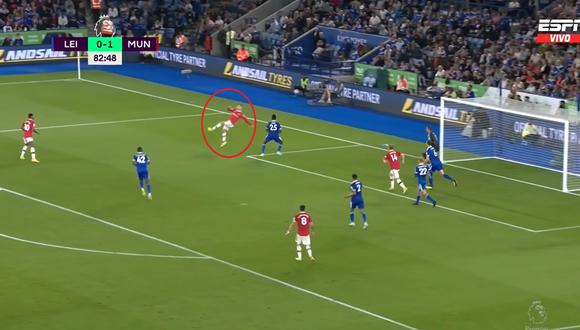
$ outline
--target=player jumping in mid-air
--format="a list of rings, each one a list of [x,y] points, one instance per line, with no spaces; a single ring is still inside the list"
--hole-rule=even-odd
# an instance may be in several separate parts
[[[149,197],[147,198],[152,199],[151,187],[149,179],[149,172],[148,168],[150,164],[150,159],[147,154],[143,152],[143,147],[137,147],[137,153],[133,156],[132,160],[132,164],[136,167],[139,183],[140,189],[143,195]],[[146,183],[147,193],[144,187],[144,183]]]
[[[24,161],[26,152],[30,147],[31,161],[35,163],[40,163],[36,158],[35,148],[34,144],[33,133],[40,134],[36,129],[36,125],[33,113],[29,113],[26,120],[22,123],[21,128],[23,132],[23,136],[24,144],[21,151],[20,159]]]
[[[270,141],[274,141],[278,143],[277,155],[282,155],[282,147],[283,143],[282,139],[280,135],[282,128],[281,124],[277,121],[275,113],[274,115],[273,113],[271,121],[266,124],[267,135],[262,145],[262,151],[260,156],[265,156],[266,144],[270,142]]]
[[[352,174],[353,181],[351,182],[350,187],[351,193],[344,198],[351,198],[350,207],[350,226],[355,226],[355,218],[354,211],[357,207],[362,216],[363,220],[363,230],[368,228],[367,216],[365,210],[364,202],[362,193],[363,187],[362,183],[356,178],[358,178],[357,174]]]
[[[429,166],[424,162],[426,162],[425,158],[421,157],[415,170],[415,175],[417,179],[418,185],[418,189],[417,193],[416,202],[412,205],[419,205],[422,196],[425,196],[426,199],[432,203],[433,207],[435,207],[437,203],[430,195],[427,191],[426,186],[426,180],[429,173]]]
[[[314,225],[311,217],[305,210],[305,205],[300,205],[300,211],[292,220],[286,233],[286,235],[290,234],[292,229],[296,224],[297,228],[296,241],[296,245],[297,257],[295,258],[298,262],[302,260],[302,246],[303,244],[311,261],[315,261],[315,257],[314,259],[311,248],[310,235],[311,229]]]
[[[431,165],[431,169],[429,177],[429,185],[426,187],[431,190],[433,186],[433,174],[438,171],[444,178],[452,182],[455,187],[457,187],[457,181],[452,177],[445,173],[443,169],[443,162],[439,159],[438,154],[435,143],[436,142],[430,141],[428,142],[429,146],[427,148],[425,153],[427,158]]]
[[[390,179],[390,186],[389,190],[393,190],[395,182],[402,188],[403,194],[407,192],[407,188],[403,182],[400,178],[399,172],[400,168],[400,162],[404,164],[405,155],[395,150],[393,145],[388,145],[388,151],[384,157],[383,162],[388,163],[390,167],[390,171],[389,175]]]
[[[241,105],[238,105],[234,108],[229,107],[227,110],[231,113],[229,119],[226,121],[220,122],[213,126],[208,128],[208,131],[212,131],[218,128],[222,127],[222,142],[220,148],[224,147],[227,143],[227,133],[230,128],[233,128],[240,119],[250,126],[253,126],[249,119],[244,116]]]

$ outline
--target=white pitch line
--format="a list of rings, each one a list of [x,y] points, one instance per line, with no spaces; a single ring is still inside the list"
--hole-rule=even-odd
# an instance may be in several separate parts
[[[203,108],[203,106],[159,96],[157,95],[141,92],[118,86],[94,81],[85,79],[80,79],[83,81],[115,89],[123,90],[128,92],[159,99],[171,102],[199,108]],[[381,147],[371,145],[323,134],[285,125],[284,128],[312,135],[334,140],[366,147],[377,150],[386,151],[386,149]],[[448,166],[460,168],[464,170],[495,177],[500,177],[507,180],[549,190],[554,190],[554,188],[512,178],[499,176],[495,174],[483,171],[475,170],[473,169],[452,164],[448,164]],[[219,113],[226,113],[226,112],[208,107],[207,109]],[[575,193],[567,192],[567,194],[578,196],[580,195]],[[407,154],[407,156],[414,158],[419,158],[416,156]],[[257,120],[258,122],[267,123],[267,121],[261,120]],[[556,189],[557,192],[566,193],[564,192]]]
[[[292,284],[250,269],[203,253],[166,240],[115,224],[111,222],[71,209],[43,200],[11,190],[6,188],[0,187],[0,189],[8,193],[68,212],[110,226],[133,233],[140,236],[174,247],[187,252],[213,260],[217,262],[261,278],[321,299],[331,303],[339,305],[346,308],[401,327],[410,330],[419,330],[414,327],[384,316],[344,302]]]
[[[444,206],[437,204],[437,207],[448,211],[465,215],[482,220],[510,227],[516,229],[522,230],[527,232],[536,233],[537,231],[535,230],[501,221],[497,220],[487,217],[467,212]],[[306,173],[312,175],[321,177],[340,182],[346,183],[350,183],[350,181],[307,170],[283,164],[270,161],[260,158],[249,156],[248,158],[289,169],[300,172]],[[416,199],[369,186],[365,186],[365,188],[371,190],[383,193],[389,195],[413,201]]]
[[[562,330],[579,329],[580,327],[580,325],[575,325],[571,326],[569,326],[557,328],[550,329],[553,330]]]
[[[330,147],[325,147],[309,149],[296,150],[288,151],[284,151],[283,154],[287,154],[304,153],[318,151],[330,150],[341,149],[357,147],[361,147],[358,145],[349,144],[349,145],[338,146]],[[265,153],[264,156],[277,155],[276,153]],[[245,157],[261,156],[261,154],[255,154],[253,155],[248,155]]]
[[[192,114],[190,115],[181,115],[158,117],[152,117],[131,119],[112,121],[94,122],[84,123],[70,124],[50,126],[43,127],[39,127],[38,130],[52,129],[61,128],[68,128],[88,126],[94,126],[114,124],[125,123],[139,122],[152,121],[164,120],[175,119],[196,117],[200,117],[202,114]],[[8,129],[4,130],[0,130],[0,133],[19,132],[22,130],[20,129]],[[218,115],[218,113],[205,114],[208,116],[214,115]]]
[[[0,82],[0,85],[13,85],[32,84],[39,83],[54,82],[58,82],[73,81],[78,79],[70,78],[64,78],[62,79],[58,79],[42,80],[24,81],[4,82]]]
[[[78,215],[87,219],[90,219],[104,224],[110,226],[144,237],[164,244],[172,246],[178,249],[193,252],[188,249],[181,246],[158,238],[150,235],[145,234],[135,230],[97,218],[62,206],[24,194],[2,187],[2,191],[30,200],[64,211]]]
[[[536,232],[541,233],[549,232],[562,231],[575,229],[579,229],[580,227],[580,225],[573,225],[575,226],[570,226],[560,227],[550,228],[538,230],[536,230]]]
[[[447,160],[443,163],[447,164],[459,162],[463,162],[474,161],[490,159],[495,159],[495,157],[473,157],[475,158],[470,158],[454,160]]]
[[[118,255],[123,256],[146,257],[162,258],[175,259],[210,259],[204,256],[187,256],[167,255],[149,254],[137,253],[123,252],[109,251],[89,249],[80,248],[65,246],[34,241],[24,239],[0,233],[0,237],[16,241],[33,245],[67,250],[99,254]]]

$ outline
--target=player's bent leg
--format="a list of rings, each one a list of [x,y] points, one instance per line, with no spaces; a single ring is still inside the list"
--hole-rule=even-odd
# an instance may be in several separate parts
[[[309,257],[311,261],[315,261],[315,257],[314,259],[310,244],[306,245],[305,246],[306,250]]]
[[[295,260],[300,261],[302,260],[302,248],[300,243],[297,243],[296,248],[297,254],[297,258],[296,256]]]
[[[21,152],[20,159],[23,160],[25,159],[25,155],[28,148],[27,144],[26,144],[22,147]]]
[[[32,158],[31,161],[36,163],[40,162],[36,159],[36,155],[35,148],[36,147],[32,146],[30,147],[31,157]]]
[[[228,130],[225,125],[222,131],[222,142],[220,146],[220,148],[223,148],[227,143],[227,134]]]
[[[349,225],[351,226],[355,226],[354,215],[354,209],[351,208],[349,216],[350,217],[350,221]]]
[[[363,208],[359,209],[359,211],[361,213],[363,220],[363,229],[367,229],[368,226],[367,217],[365,210]]]

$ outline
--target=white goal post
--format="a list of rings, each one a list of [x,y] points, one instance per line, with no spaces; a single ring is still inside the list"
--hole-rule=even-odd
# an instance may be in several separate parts
[[[440,101],[439,120],[440,124],[439,153],[442,160],[448,163],[489,159],[495,159],[544,169],[561,173],[561,190],[565,192],[580,190],[580,116],[566,113],[558,113],[558,109],[551,109],[547,106],[513,100],[502,101],[490,98],[454,99],[442,97]]]

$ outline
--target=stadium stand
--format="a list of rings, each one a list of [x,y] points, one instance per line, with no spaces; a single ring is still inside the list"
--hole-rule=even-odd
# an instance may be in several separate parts
[[[580,62],[577,46],[560,46],[538,47],[533,41],[538,17],[577,17],[576,1],[541,1],[542,10],[539,14],[531,1],[486,1],[485,5],[477,1],[462,2],[458,1],[322,1],[306,0],[301,3],[299,8],[288,15],[281,15],[268,21],[263,31],[256,31],[252,25],[236,36],[247,42],[258,43],[264,49],[269,50],[286,44],[318,25],[381,35],[389,39],[371,58],[367,56],[364,62],[380,67],[418,73],[420,89],[425,91],[435,77],[468,82],[488,86],[495,86],[500,79],[504,81],[503,88],[561,98],[570,98],[575,96],[580,77],[578,73]],[[359,44],[343,45],[333,45],[327,43],[322,32],[315,32],[315,47],[311,57],[313,61],[356,61],[370,50]],[[271,35],[279,35],[277,39]],[[456,91],[450,95],[458,95]]]
[[[42,30],[60,28],[72,28],[84,26],[86,22],[84,9],[79,3],[72,0],[57,1],[45,0],[30,1],[22,0],[0,0],[0,27],[2,27],[2,32],[14,32],[36,30]]]

